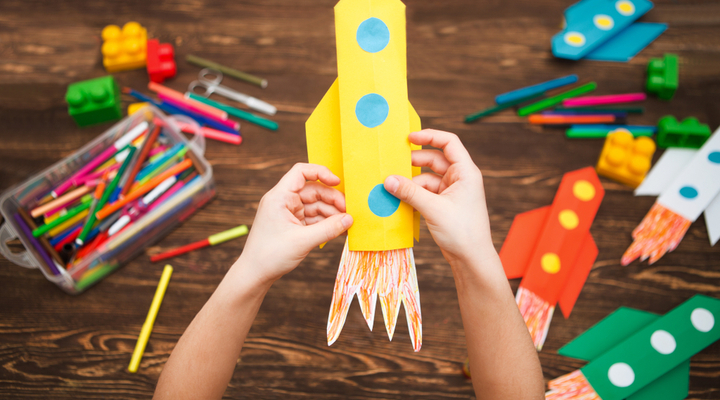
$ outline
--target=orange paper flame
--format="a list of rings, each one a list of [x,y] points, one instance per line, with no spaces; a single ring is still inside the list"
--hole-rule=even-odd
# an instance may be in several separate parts
[[[516,296],[516,302],[525,321],[536,349],[540,351],[546,339],[550,324],[554,311],[555,307],[544,300],[532,292],[522,287],[519,287]]]
[[[632,233],[633,242],[623,255],[621,261],[622,266],[626,266],[639,257],[643,261],[649,257],[649,264],[652,264],[658,260],[667,252],[671,252],[677,247],[689,228],[692,222],[664,207],[656,202],[642,221],[635,229]]]
[[[328,320],[327,331],[328,345],[332,345],[337,340],[344,324],[353,297],[357,294],[362,313],[370,329],[373,328],[376,300],[379,296],[386,327],[390,340],[392,340],[399,312],[400,302],[404,304],[409,331],[414,350],[419,351],[422,345],[422,321],[420,309],[419,292],[412,248],[373,252],[365,251],[350,251],[346,240],[337,276]]]
[[[577,370],[573,372],[550,381],[548,384],[549,391],[545,395],[545,400],[602,400],[589,383],[580,370]]]

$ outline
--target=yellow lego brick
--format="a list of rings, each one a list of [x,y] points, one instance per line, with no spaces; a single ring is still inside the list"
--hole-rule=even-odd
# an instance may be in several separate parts
[[[639,137],[635,140],[632,134],[628,131],[624,129],[617,129],[608,135],[596,167],[596,170],[598,174],[620,182],[634,188],[638,187],[645,177],[651,166],[652,157],[656,149],[656,145],[652,139],[647,137]]]
[[[129,22],[124,25],[122,29],[115,25],[109,25],[104,28],[102,32],[103,44],[101,50],[103,57],[103,64],[106,70],[111,73],[125,70],[136,69],[145,67],[146,63],[147,30],[136,22]]]

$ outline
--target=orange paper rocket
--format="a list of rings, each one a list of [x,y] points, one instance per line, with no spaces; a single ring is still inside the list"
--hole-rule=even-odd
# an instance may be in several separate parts
[[[604,190],[594,169],[589,167],[564,174],[552,205],[543,207],[517,215],[500,252],[500,257],[508,279],[523,277],[515,297],[536,346],[540,350],[545,340],[555,306],[559,301],[564,317],[569,316],[598,254],[598,250],[589,230],[604,196]]]

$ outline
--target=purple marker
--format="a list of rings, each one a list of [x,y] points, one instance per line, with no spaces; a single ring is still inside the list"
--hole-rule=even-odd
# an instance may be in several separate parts
[[[33,235],[30,229],[25,222],[19,213],[15,213],[14,217],[19,226],[25,235],[29,240],[31,244],[40,255],[48,266],[54,275],[59,275],[60,273],[56,266],[54,262],[46,252],[44,249]]]

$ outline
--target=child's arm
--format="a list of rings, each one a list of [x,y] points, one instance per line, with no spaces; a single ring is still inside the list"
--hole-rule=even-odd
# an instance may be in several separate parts
[[[388,177],[385,181],[385,189],[412,206],[424,216],[431,234],[451,266],[455,279],[467,343],[473,384],[478,399],[544,399],[544,382],[538,357],[527,328],[515,302],[498,256],[492,242],[481,173],[456,135],[431,129],[410,134],[409,139],[413,144],[433,146],[442,150],[419,150],[412,153],[413,165],[431,168],[435,173],[424,173],[410,180],[399,176]]]
[[[153,399],[221,399],[231,378],[245,339],[265,295],[273,282],[296,267],[313,248],[338,236],[352,225],[352,218],[345,212],[345,202],[342,193],[329,187],[339,184],[340,180],[325,167],[308,164],[297,164],[262,198],[242,255],[230,269],[214,293],[183,334],[163,369]]]

